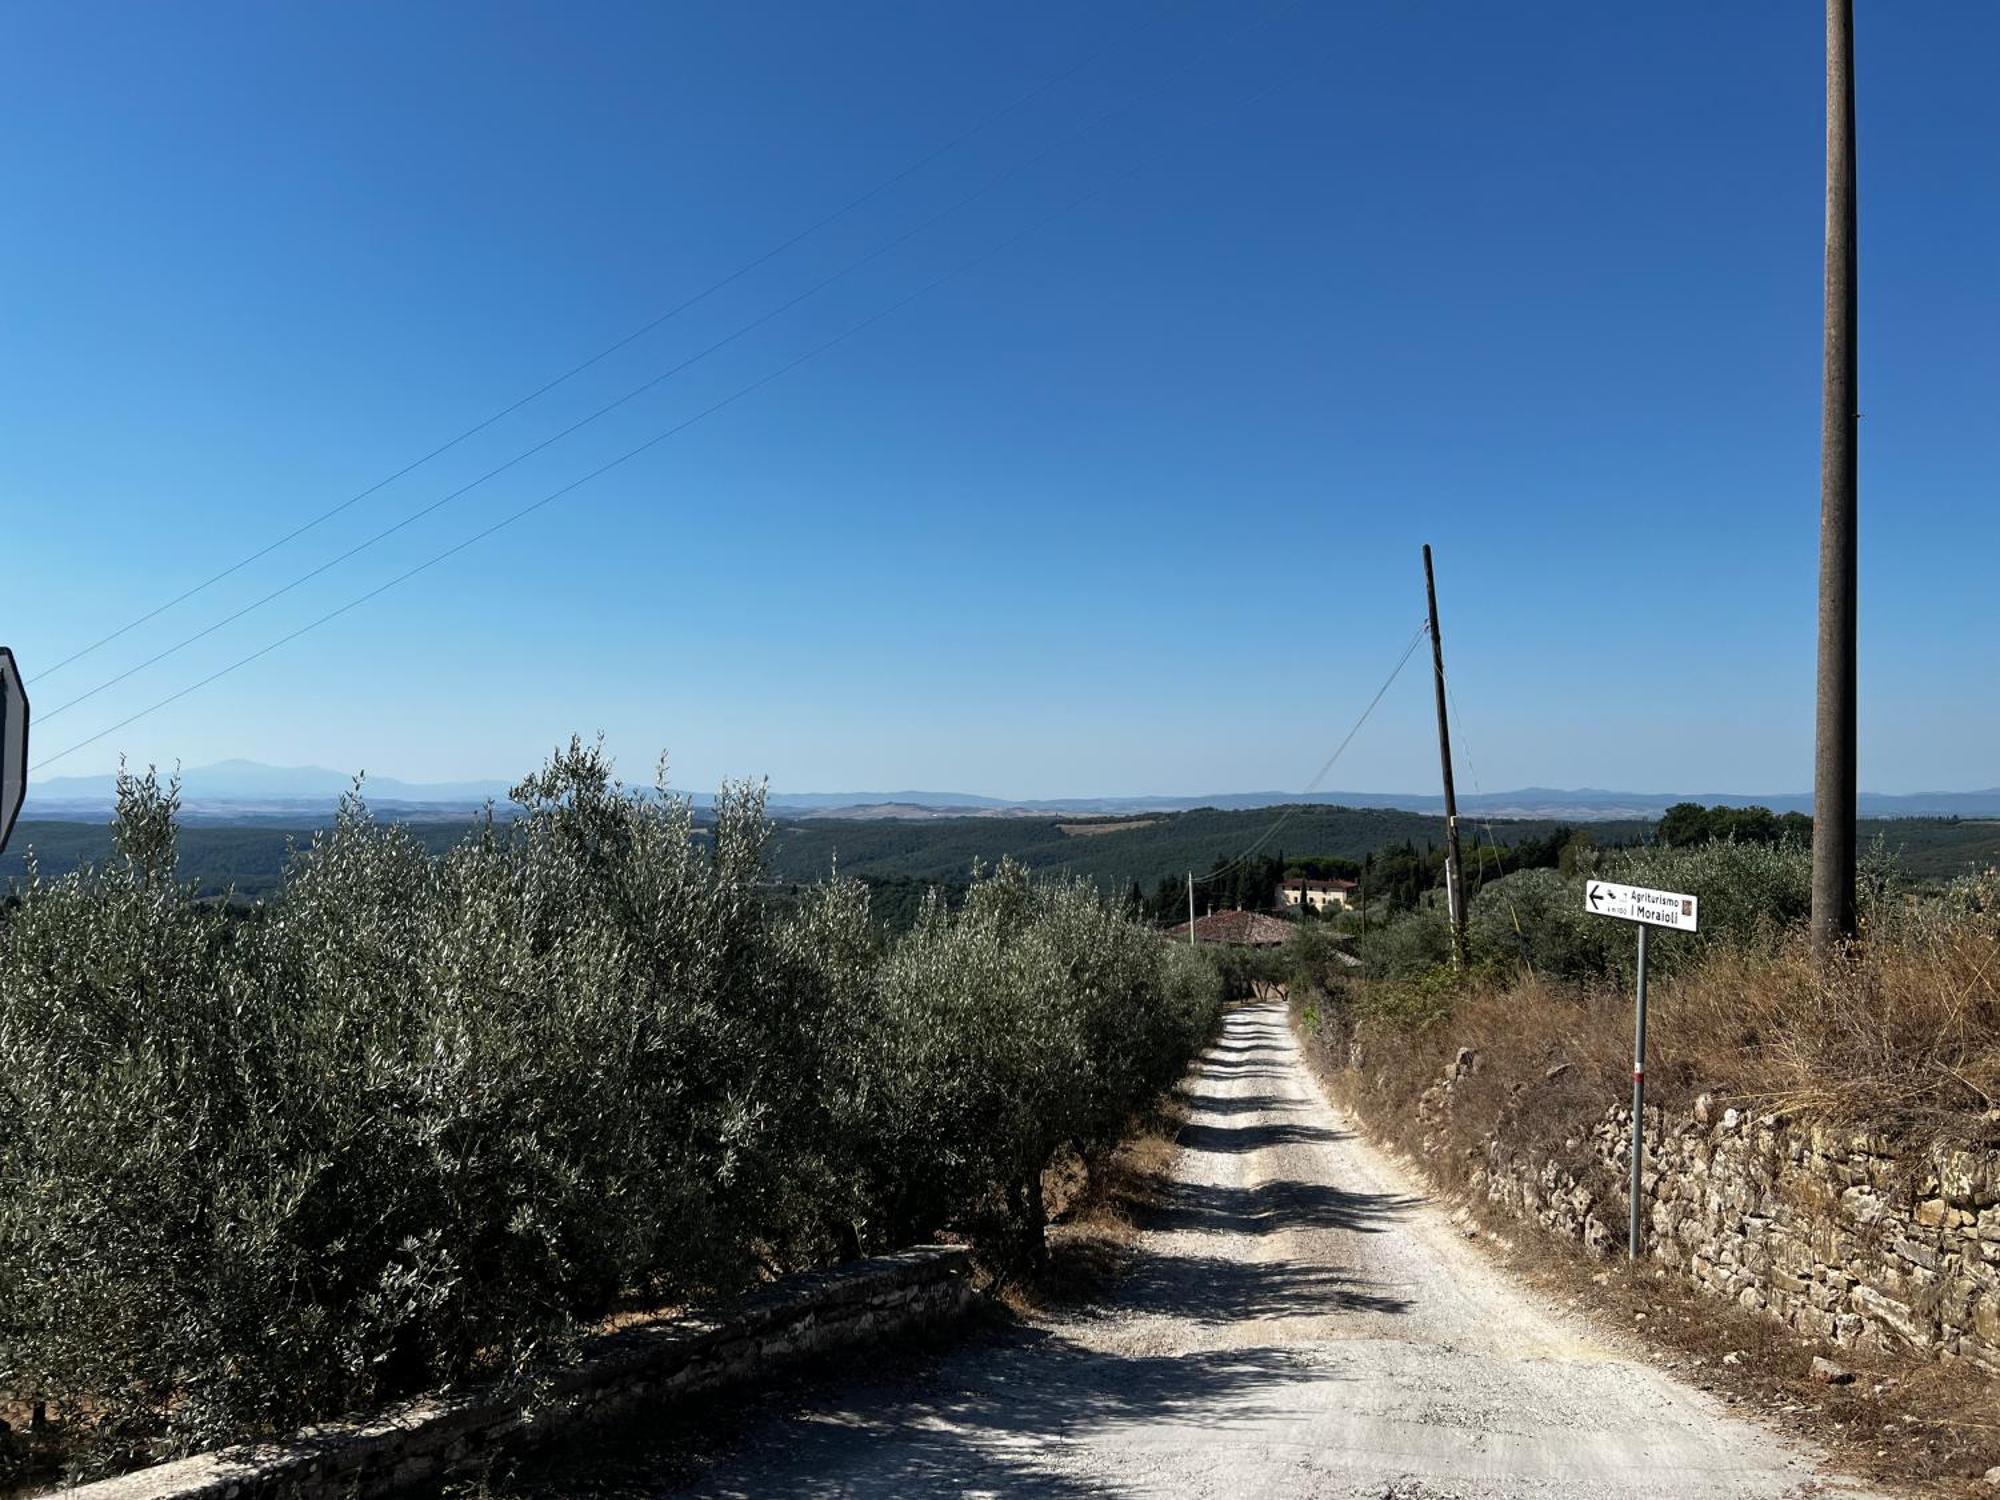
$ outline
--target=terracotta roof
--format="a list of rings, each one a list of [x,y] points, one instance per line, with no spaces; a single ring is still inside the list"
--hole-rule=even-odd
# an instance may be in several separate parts
[[[1198,918],[1194,924],[1195,940],[1199,943],[1252,946],[1277,946],[1287,941],[1295,929],[1292,923],[1262,913],[1233,909],[1214,913]],[[1163,929],[1166,936],[1185,938],[1189,927],[1183,922]]]

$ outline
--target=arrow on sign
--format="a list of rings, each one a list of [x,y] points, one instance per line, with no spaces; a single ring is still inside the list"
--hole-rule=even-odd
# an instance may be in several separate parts
[[[1586,910],[1589,914],[1692,932],[1698,930],[1697,898],[1689,894],[1622,885],[1614,882],[1590,880],[1586,889]]]

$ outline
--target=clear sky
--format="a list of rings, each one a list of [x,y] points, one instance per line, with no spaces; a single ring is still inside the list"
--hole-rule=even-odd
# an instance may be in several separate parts
[[[784,790],[938,788],[1018,796],[1297,788],[1323,760],[1409,642],[1423,612],[1419,545],[1436,545],[1464,783],[1777,792],[1810,785],[1819,403],[1823,32],[1818,4],[916,4],[13,4],[0,19],[0,632],[30,676],[39,758],[81,741],[318,618],[874,317],[874,322],[637,457],[331,622],[48,766],[40,776],[239,756],[425,779],[518,774],[569,731],[602,731],[635,777],[666,747],[682,785],[757,773]],[[2000,6],[1860,0],[1863,787],[1893,792],[2000,785],[1995,605],[2000,490]],[[371,485],[867,192],[876,195],[572,380],[218,584],[55,673],[45,668]],[[281,597],[62,713],[67,701],[287,583],[872,254],[873,259],[612,412]],[[1429,688],[1417,657],[1328,781],[1353,790],[1434,789]]]

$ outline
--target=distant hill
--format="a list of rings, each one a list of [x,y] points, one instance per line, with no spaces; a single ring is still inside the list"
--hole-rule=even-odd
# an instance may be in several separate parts
[[[1073,873],[1120,892],[1135,879],[1149,890],[1159,879],[1208,870],[1217,859],[1236,856],[1271,829],[1276,814],[1272,809],[1222,810],[1210,808],[1126,821],[1101,830],[1069,818],[973,814],[917,820],[894,817],[788,817],[778,821],[766,850],[770,875],[778,884],[811,883],[832,872],[889,883],[963,883],[976,863],[991,867],[1007,856],[1035,869]],[[316,820],[191,823],[182,829],[180,874],[214,893],[232,887],[242,896],[264,895],[278,884],[290,844],[309,842]],[[1442,818],[1395,809],[1354,809],[1314,805],[1292,809],[1264,851],[1352,857],[1408,841],[1420,847],[1443,839]],[[45,875],[59,875],[81,863],[106,861],[112,854],[110,831],[103,821],[23,820],[0,861],[0,886],[24,875],[30,849]],[[438,818],[420,823],[417,834],[436,851],[471,832],[470,820]],[[1556,824],[1495,822],[1493,835],[1501,844],[1546,833]],[[1643,838],[1650,824],[1598,824],[1607,843]]]
[[[1119,821],[1106,829],[1048,815],[1001,818],[980,814],[924,820],[827,816],[780,819],[767,850],[771,871],[781,881],[805,883],[832,871],[877,881],[954,882],[966,880],[975,863],[991,866],[1007,856],[1031,868],[1084,875],[1108,890],[1121,891],[1136,880],[1148,893],[1160,879],[1208,871],[1218,858],[1233,858],[1263,839],[1261,853],[1355,858],[1408,841],[1420,848],[1443,841],[1443,817],[1396,808],[1358,808],[1311,804],[1283,810],[1199,808]],[[1551,833],[1557,820],[1494,820],[1491,842],[1510,844]],[[1649,820],[1595,824],[1599,838],[1606,843],[1636,841],[1651,833]],[[1488,842],[1484,820],[1467,834],[1467,859]]]
[[[998,817],[981,812],[923,818],[846,816],[779,819],[767,850],[771,876],[782,884],[812,882],[835,868],[916,900],[927,883],[962,884],[976,862],[990,866],[1006,855],[1040,870],[1063,870],[1094,879],[1107,890],[1121,891],[1135,879],[1149,892],[1158,880],[1208,870],[1218,857],[1234,857],[1270,832],[1264,853],[1355,858],[1408,840],[1419,847],[1443,838],[1441,817],[1394,808],[1299,806],[1275,831],[1273,811],[1204,809],[1090,823],[1069,817]],[[193,821],[182,830],[180,874],[214,893],[231,887],[246,897],[266,894],[278,884],[290,843],[305,843],[326,819],[324,813],[286,821],[274,814],[227,823]],[[2000,863],[2000,819],[1865,820],[1860,829],[1864,846],[1880,846],[1913,877],[1946,878]],[[110,831],[101,817],[78,821],[22,821],[0,863],[0,890],[25,874],[30,848],[45,875],[60,875],[80,863],[106,860],[112,853]],[[1490,847],[1544,835],[1564,820],[1489,820],[1481,816],[1469,826],[1467,862],[1490,858]],[[432,850],[443,850],[473,829],[469,818],[438,815],[415,820],[417,836]],[[1651,820],[1594,821],[1591,832],[1603,844],[1629,843],[1650,837]]]
[[[776,816],[919,821],[982,818],[1156,814],[1207,808],[1228,811],[1301,804],[1442,814],[1442,797],[1434,793],[1317,792],[1308,795],[1274,791],[1173,795],[1133,795],[1011,800],[964,792],[903,790],[882,792],[771,792],[768,806]],[[187,822],[251,823],[315,818],[330,809],[353,782],[352,774],[321,767],[276,767],[245,760],[232,760],[182,771],[183,803]],[[1811,811],[1809,793],[1654,792],[1530,787],[1511,791],[1460,795],[1461,811],[1485,817],[1576,822],[1654,820],[1675,802],[1767,806],[1776,811]],[[369,803],[384,813],[415,819],[463,816],[492,801],[505,810],[510,783],[500,781],[413,782],[371,773],[364,784]],[[2000,787],[1985,790],[1904,794],[1862,793],[1858,807],[1862,817],[2000,817]],[[31,781],[24,817],[46,819],[96,819],[112,804],[114,779],[107,775]],[[707,807],[712,798],[696,792],[695,805]]]
[[[1009,801],[970,795],[907,791],[892,793],[770,794],[770,810],[784,816],[919,819],[946,819],[967,817],[1126,816],[1208,809],[1238,811],[1286,805],[1324,805],[1442,815],[1443,800],[1440,794],[1333,791],[1304,794],[1269,792],[1094,797]],[[1735,806],[1762,805],[1778,812],[1812,812],[1811,793],[1640,792],[1530,787],[1506,792],[1460,794],[1460,812],[1491,818],[1580,822],[1655,820],[1669,807],[1679,802]],[[1902,794],[1861,793],[1858,814],[1868,818],[1953,817],[2000,817],[2000,788],[1973,791]]]
[[[190,823],[263,823],[276,820],[316,819],[333,808],[354,782],[354,775],[321,767],[278,767],[240,759],[186,769],[180,773],[184,819]],[[492,800],[506,803],[510,783],[497,781],[409,782],[394,777],[370,775],[363,782],[367,800],[380,811],[405,818],[462,817]],[[101,775],[31,780],[23,813],[25,818],[60,820],[106,817],[115,799],[115,776]]]
[[[292,846],[310,844],[315,826],[257,822],[244,824],[191,824],[180,829],[178,875],[213,896],[233,889],[241,897],[260,897],[277,888]],[[30,851],[44,877],[59,877],[82,864],[103,864],[114,856],[110,826],[103,822],[21,821],[0,860],[0,892],[26,876]],[[439,819],[417,822],[412,831],[434,853],[442,852],[473,831],[470,822]]]

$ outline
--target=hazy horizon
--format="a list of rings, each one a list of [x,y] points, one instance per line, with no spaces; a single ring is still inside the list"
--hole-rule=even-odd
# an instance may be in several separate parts
[[[1343,797],[1398,798],[1411,803],[1438,802],[1441,791],[1413,786],[1374,788],[1339,785],[1301,792],[1271,787],[1210,787],[1156,791],[1123,789],[1017,796],[969,785],[814,787],[790,787],[769,781],[772,797],[804,800],[851,799],[848,803],[920,801],[925,798],[970,799],[999,806],[1207,798],[1337,801]],[[172,768],[193,785],[225,783],[233,775],[239,790],[219,795],[242,795],[244,788],[264,787],[267,795],[302,798],[336,791],[358,773],[321,765],[281,766],[235,757],[208,765]],[[1809,800],[1810,789],[1656,788],[1610,786],[1557,786],[1547,782],[1461,793],[1466,801],[1536,794],[1657,801],[1663,798]],[[446,792],[503,794],[519,777],[454,776],[435,780],[368,771],[365,781],[388,799],[402,793],[433,793],[447,801]],[[103,796],[111,779],[109,773],[45,778],[30,791],[29,816],[37,795],[44,801]],[[1922,788],[1901,792],[1863,786],[1863,797],[1964,796],[2000,791],[2000,787]],[[691,786],[675,778],[672,789],[705,797],[716,788]],[[625,775],[627,785],[651,784],[649,778]]]

